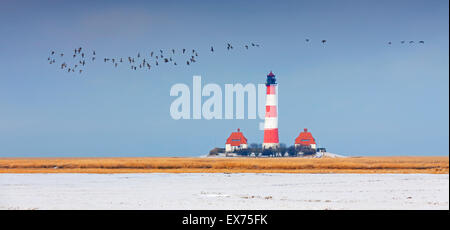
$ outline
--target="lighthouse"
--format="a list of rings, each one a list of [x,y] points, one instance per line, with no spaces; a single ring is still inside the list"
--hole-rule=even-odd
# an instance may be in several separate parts
[[[266,86],[266,108],[264,128],[264,135],[263,146],[262,144],[263,149],[275,148],[279,148],[278,124],[278,120],[277,103],[278,103],[277,96],[277,85],[275,75],[271,72],[267,75]]]

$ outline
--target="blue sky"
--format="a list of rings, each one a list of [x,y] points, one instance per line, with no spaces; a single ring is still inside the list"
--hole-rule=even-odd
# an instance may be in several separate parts
[[[168,111],[174,98],[169,95],[170,87],[177,83],[192,85],[192,75],[201,75],[203,82],[223,85],[227,83],[263,83],[267,74],[272,69],[277,76],[279,85],[279,119],[280,141],[290,145],[302,129],[308,127],[320,144],[332,152],[347,155],[449,155],[449,6],[446,0],[424,1],[355,1],[114,1],[17,1],[5,0],[0,11],[0,156],[192,156],[205,154],[213,147],[223,147],[226,139],[232,131],[239,127],[250,142],[262,142],[263,132],[258,129],[259,120],[173,120]],[[188,67],[183,65],[176,68],[165,66],[149,71],[132,71],[127,68],[114,69],[100,61],[87,67],[82,75],[65,73],[47,62],[49,51],[54,50],[70,53],[79,45],[88,50],[95,49],[98,57],[125,56],[162,49],[194,48],[199,51],[198,62]],[[260,49],[225,51],[227,41],[238,47],[252,41],[262,44]],[[400,44],[401,40],[424,40],[425,44]],[[213,56],[208,51],[211,45],[217,46]],[[320,42],[323,38],[328,41],[324,47]],[[304,38],[311,38],[311,43],[305,43]]]

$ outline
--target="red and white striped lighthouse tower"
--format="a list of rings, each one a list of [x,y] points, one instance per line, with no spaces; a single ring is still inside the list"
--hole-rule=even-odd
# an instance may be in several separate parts
[[[263,149],[275,148],[279,148],[278,125],[278,121],[277,102],[278,104],[277,95],[277,85],[276,81],[275,76],[271,71],[267,76],[266,87],[267,91],[266,92],[266,108],[264,128],[264,140],[262,145]]]

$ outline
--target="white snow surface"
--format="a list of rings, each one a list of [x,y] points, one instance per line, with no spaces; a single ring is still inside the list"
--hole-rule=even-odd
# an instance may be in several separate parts
[[[449,210],[449,174],[434,175],[430,174],[257,174],[250,173],[234,174],[212,173],[197,174],[193,173],[179,174],[160,173],[136,174],[0,174],[0,209],[444,209]]]

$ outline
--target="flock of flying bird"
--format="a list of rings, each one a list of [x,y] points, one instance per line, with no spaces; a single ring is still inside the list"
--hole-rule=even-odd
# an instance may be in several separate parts
[[[402,44],[405,44],[407,42],[404,40],[399,42]],[[417,42],[420,44],[424,44],[425,42],[421,40],[422,41]],[[415,43],[415,41],[410,41],[407,43],[411,44]],[[390,45],[394,44],[390,41],[387,43]]]
[[[107,57],[103,58],[103,62],[112,64],[116,68],[122,64],[128,64],[131,70],[144,69],[149,70],[157,66],[161,63],[170,64],[176,66],[180,64],[184,64],[188,66],[196,62],[199,55],[195,49],[189,50],[184,48],[180,50],[171,49],[165,52],[161,49],[157,52],[152,51],[147,53],[148,57],[138,51],[136,57],[129,56],[127,57],[111,58]],[[96,60],[96,51],[89,52],[89,55],[85,53],[82,47],[74,49],[71,60],[72,65],[69,66],[65,61],[60,64],[60,69],[70,73],[77,72],[81,74],[88,61],[92,63]],[[64,57],[64,53],[57,54],[55,51],[51,51],[48,58],[49,64],[55,64],[58,57],[62,58]],[[260,48],[259,44],[252,42],[241,47],[248,51],[251,48]],[[227,42],[226,49],[229,51],[234,49],[233,45]],[[210,47],[210,52],[214,54],[215,50],[213,46]],[[177,63],[175,59],[181,60],[180,59],[184,60],[181,63]],[[307,43],[311,42],[310,38],[306,38],[305,41]],[[321,44],[325,44],[328,40],[321,40]],[[407,41],[400,41],[401,44],[405,44]],[[418,41],[419,44],[424,44],[424,41]],[[393,44],[390,40],[387,45],[391,45]],[[414,41],[409,41],[410,44],[415,43]]]
[[[130,69],[135,70],[142,69],[149,70],[158,66],[163,63],[166,64],[170,64],[175,66],[183,64],[188,66],[196,62],[199,55],[198,51],[195,49],[189,50],[185,48],[179,50],[173,49],[165,51],[161,49],[159,51],[152,51],[147,53],[147,56],[143,53],[138,52],[136,56],[120,57],[116,58],[104,57],[102,62],[112,64],[116,69],[119,65],[128,64]],[[68,66],[68,62],[63,61],[59,66],[60,69],[69,72],[67,73],[72,73],[76,72],[81,74],[84,68],[88,63],[89,60],[92,64],[96,60],[97,56],[95,51],[87,52],[81,47],[74,49],[71,60],[72,65]],[[55,64],[57,59],[65,57],[63,52],[58,54],[54,51],[51,51],[48,58],[49,64]],[[252,43],[246,44],[242,47],[246,50],[253,48],[258,48],[261,46],[253,41]],[[229,51],[234,49],[233,45],[227,42],[226,49]],[[216,51],[212,45],[209,49],[212,54]],[[177,60],[183,60],[177,64]]]
[[[61,69],[63,70],[67,69],[67,72],[77,72],[81,74],[83,71],[83,67],[85,67],[86,63],[89,59],[94,62],[96,58],[96,52],[92,50],[92,56],[89,58],[88,57],[83,51],[82,53],[82,47],[78,48],[74,49],[74,54],[72,55],[73,59],[75,62],[72,66],[68,66],[67,62],[62,62],[60,66]],[[56,52],[55,51],[51,51],[50,55],[47,60],[49,61],[49,64],[55,64],[56,62],[57,57],[63,58],[64,57],[64,53],[56,54]],[[76,58],[79,57],[78,59]]]

